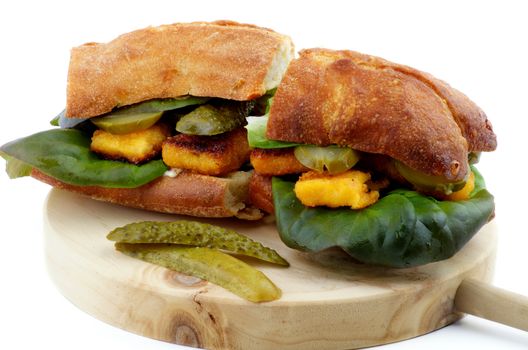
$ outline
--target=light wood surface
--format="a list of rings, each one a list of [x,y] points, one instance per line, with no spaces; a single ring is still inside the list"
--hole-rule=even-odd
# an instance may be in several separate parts
[[[291,263],[287,269],[253,261],[249,261],[272,279],[283,292],[281,300],[260,304],[247,302],[215,285],[128,257],[115,251],[112,244],[104,238],[111,229],[132,222],[146,220],[174,220],[183,218],[120,207],[87,199],[74,194],[55,189],[50,192],[45,206],[44,221],[47,264],[50,275],[62,293],[82,310],[107,323],[152,338],[206,349],[347,349],[389,343],[421,335],[449,324],[463,316],[455,310],[454,301],[456,290],[464,279],[489,282],[493,274],[496,246],[496,231],[493,223],[487,225],[459,253],[449,260],[412,269],[387,269],[354,263],[338,250],[310,255],[291,250],[282,244],[272,224],[259,224],[230,220],[207,220],[207,222],[233,228],[275,249]]]
[[[471,279],[466,279],[461,284],[457,291],[455,301],[456,309],[460,311],[527,331],[528,331],[528,297],[495,287],[477,280]]]

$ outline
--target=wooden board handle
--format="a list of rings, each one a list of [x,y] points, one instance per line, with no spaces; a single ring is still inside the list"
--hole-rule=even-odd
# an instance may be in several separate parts
[[[459,311],[517,328],[523,330],[528,331],[528,297],[498,288],[486,283],[471,279],[463,280],[456,293],[455,300],[455,308]]]

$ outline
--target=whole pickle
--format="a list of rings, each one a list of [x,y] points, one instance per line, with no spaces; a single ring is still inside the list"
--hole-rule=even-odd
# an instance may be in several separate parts
[[[288,262],[281,257],[277,252],[270,248],[268,248],[235,231],[213,225],[192,221],[180,220],[172,222],[164,222],[146,221],[129,224],[115,229],[108,234],[107,238],[110,240],[123,243],[164,243],[179,244],[219,249],[238,254],[253,257],[265,261],[285,266],[289,266]]]
[[[251,102],[228,102],[230,103],[210,104],[202,105],[180,118],[176,125],[176,130],[182,133],[192,135],[204,135],[206,136],[215,135],[231,131],[247,124],[246,118],[253,105]]]
[[[249,301],[256,302],[262,302],[275,300],[281,297],[281,290],[270,281],[264,274],[245,263],[231,256],[216,250],[202,247],[191,247],[175,245],[155,244],[138,244],[116,243],[116,249],[127,255],[183,273],[203,279],[218,285]]]

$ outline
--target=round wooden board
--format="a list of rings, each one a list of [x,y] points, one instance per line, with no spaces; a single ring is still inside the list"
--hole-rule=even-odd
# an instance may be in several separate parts
[[[284,293],[279,301],[259,304],[248,302],[215,285],[128,257],[114,250],[113,244],[104,237],[113,228],[137,221],[148,220],[172,221],[181,217],[124,208],[87,199],[74,194],[54,189],[48,195],[44,216],[47,263],[50,275],[63,294],[81,309],[107,323],[147,337],[206,349],[346,349],[384,344],[418,336],[452,323],[462,316],[454,310],[453,301],[456,290],[463,278],[472,277],[482,281],[490,281],[493,273],[496,247],[496,231],[492,222],[480,231],[462,251],[449,260],[417,268],[394,269],[366,266],[351,262],[344,253],[336,250],[315,255],[304,254],[287,248],[280,240],[273,224],[219,219],[206,222],[233,228],[275,249],[291,263],[287,269],[253,261],[249,262],[266,274]]]

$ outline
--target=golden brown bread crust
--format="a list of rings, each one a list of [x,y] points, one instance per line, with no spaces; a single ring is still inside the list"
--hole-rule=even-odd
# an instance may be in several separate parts
[[[253,206],[266,212],[270,214],[274,214],[274,208],[272,192],[272,177],[260,175],[254,172],[250,178],[249,187],[249,201]]]
[[[106,188],[95,186],[81,186],[66,184],[33,168],[31,176],[52,186],[87,196],[94,199],[130,207],[166,213],[187,215],[199,217],[228,217],[237,216],[241,213],[247,214],[245,205],[247,193],[248,177],[243,185],[232,179],[207,176],[183,171],[174,178],[163,176],[147,184],[137,188]],[[261,217],[249,217],[245,214],[244,219],[257,219]]]
[[[366,55],[358,53],[354,53],[354,61],[358,64],[364,64],[371,65],[379,69],[393,69],[402,73],[413,77],[427,85],[445,102],[454,119],[460,128],[463,136],[467,140],[469,151],[475,152],[495,150],[497,145],[496,136],[493,131],[491,124],[483,110],[481,109],[465,95],[445,82],[436,78],[428,73],[420,71],[411,67],[394,63],[378,57]]]
[[[290,38],[267,29],[226,21],[218,21],[210,23],[199,22],[193,23],[180,23],[146,28],[122,35],[108,43],[88,43],[72,49],[68,76],[66,116],[71,117],[91,117],[111,111],[114,107],[132,104],[150,99],[176,97],[186,95],[216,97],[237,100],[249,100],[263,95],[270,86],[270,70],[276,68],[281,58],[288,62],[293,53],[293,47]],[[282,62],[281,68],[276,73],[280,78],[287,62]]]
[[[351,51],[335,51],[323,49],[301,50],[300,57],[291,63],[275,95],[268,122],[267,137],[278,140],[324,145],[335,144],[347,146],[361,151],[386,155],[399,160],[411,167],[430,175],[444,176],[448,181],[460,181],[468,174],[467,151],[490,151],[496,148],[496,138],[484,113],[464,95],[428,74],[378,58]]]

